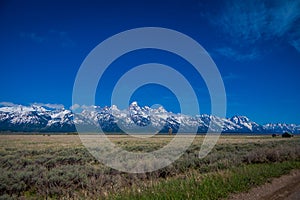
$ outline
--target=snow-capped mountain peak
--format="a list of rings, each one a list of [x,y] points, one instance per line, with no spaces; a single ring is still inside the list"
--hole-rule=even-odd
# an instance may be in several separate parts
[[[236,115],[232,117],[231,116],[230,121],[231,121],[235,123],[249,123],[250,121],[250,119],[245,116],[238,116]]]
[[[155,108],[146,106],[140,107],[135,100],[129,105],[128,109],[121,110],[115,105],[103,107],[95,106],[81,106],[82,112],[74,114],[70,110],[62,108],[52,109],[48,109],[43,106],[36,105],[26,106],[21,105],[7,106],[0,107],[0,131],[52,131],[65,132],[76,131],[75,125],[80,125],[85,130],[92,131],[100,128],[106,132],[118,132],[135,130],[140,131],[147,130],[154,130],[158,132],[168,132],[170,126],[175,134],[180,129],[181,132],[193,132],[196,130],[200,133],[204,133],[208,131],[218,131],[221,125],[224,133],[281,133],[285,131],[296,133],[300,133],[300,126],[293,124],[285,124],[283,123],[260,125],[245,116],[234,116],[230,118],[222,118],[205,114],[196,116],[192,116],[181,114],[176,114],[167,111],[161,106]]]

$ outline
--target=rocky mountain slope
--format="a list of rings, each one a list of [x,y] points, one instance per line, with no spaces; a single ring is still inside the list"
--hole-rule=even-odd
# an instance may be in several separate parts
[[[286,131],[293,133],[300,133],[300,125],[279,123],[275,124],[269,124],[261,125],[249,119],[245,116],[234,116],[230,118],[222,118],[215,116],[208,115],[190,116],[182,114],[175,114],[167,111],[162,107],[154,109],[146,106],[141,108],[136,102],[132,102],[127,110],[120,110],[115,106],[101,108],[97,106],[87,107],[81,107],[80,112],[76,114],[69,110],[63,108],[53,109],[42,106],[33,105],[29,106],[17,105],[0,107],[0,131],[56,132],[75,132],[77,127],[81,131],[96,131],[100,128],[105,132],[121,132],[130,133],[134,132],[141,133],[159,133],[168,132],[168,128],[172,128],[174,132],[192,132],[205,133],[209,130],[211,132],[216,132],[220,126],[223,133],[281,133]],[[212,124],[209,129],[210,122]]]

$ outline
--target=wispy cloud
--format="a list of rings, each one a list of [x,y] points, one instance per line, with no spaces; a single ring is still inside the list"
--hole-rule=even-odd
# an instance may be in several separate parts
[[[234,60],[239,61],[252,60],[257,58],[258,56],[259,58],[259,53],[255,50],[254,49],[249,52],[241,53],[243,52],[237,51],[237,50],[230,47],[220,47],[222,48],[217,48],[215,51],[219,54],[223,56],[228,57]]]
[[[46,107],[52,109],[63,109],[64,107],[64,105],[63,104],[59,104],[43,103],[32,103],[29,105],[34,106],[41,106]],[[20,104],[16,104],[11,102],[0,102],[0,106],[11,107],[15,107],[20,106]]]
[[[274,1],[274,7],[271,7],[269,11],[270,17],[270,23],[268,27],[269,29],[269,33],[279,37],[284,35],[292,29],[300,18],[300,1],[294,0],[282,0],[278,1]]]
[[[75,46],[75,42],[70,38],[67,32],[63,31],[53,30],[49,30],[49,31],[43,34],[39,34],[35,32],[22,32],[20,33],[20,37],[24,39],[30,40],[36,43],[43,44],[48,43],[50,44],[55,43],[53,44],[57,43],[61,45],[61,47],[71,47]]]
[[[39,106],[43,106],[48,108],[57,109],[63,109],[64,107],[65,106],[61,104],[57,104],[43,103],[32,103],[31,105]]]
[[[254,43],[260,40],[267,40],[271,39],[275,37],[281,37],[285,35],[294,26],[295,22],[299,19],[300,15],[300,1],[282,0],[270,2],[268,1],[263,1],[248,0],[244,1],[227,1],[225,8],[221,14],[218,18],[214,19],[216,24],[217,25],[221,26],[224,32],[231,36],[231,37],[241,39],[248,43]],[[232,40],[238,42],[240,40]]]
[[[241,77],[231,72],[229,74],[222,76],[222,79],[226,81],[227,80],[235,80],[240,78]]]
[[[4,106],[11,107],[20,106],[17,104],[15,104],[11,102],[0,102],[0,106]]]
[[[208,18],[211,24],[221,29],[221,30],[225,35],[224,40],[228,40],[230,47],[222,47],[217,50],[220,55],[226,56],[238,60],[242,60],[258,58],[260,52],[240,53],[240,50],[245,47],[252,48],[256,46],[275,39],[279,39],[295,47],[300,52],[299,46],[300,34],[295,27],[300,21],[300,1],[290,0],[281,0],[269,1],[253,0],[237,1],[231,0],[233,1],[225,1],[219,13],[214,15],[208,13],[204,16]]]
[[[70,38],[67,32],[63,31],[54,30],[50,30],[49,33],[49,35],[53,35],[53,37],[55,37],[59,40],[60,40],[62,47],[71,47],[75,46],[75,42]]]
[[[98,107],[100,106],[92,105],[84,105],[74,104],[68,108],[71,110],[72,110],[72,111],[77,113],[82,111],[83,110],[93,111]]]
[[[289,42],[291,46],[292,45],[299,53],[300,51],[300,19],[299,22],[294,28],[295,30],[294,32],[290,34],[291,37]]]
[[[33,32],[21,32],[20,35],[20,37],[25,39],[29,39],[37,43],[41,43],[45,41],[46,39],[46,37],[44,36],[38,35],[37,33]]]
[[[299,53],[300,51],[300,37],[299,39],[293,40],[290,41],[290,43]]]
[[[75,110],[81,107],[80,106],[79,104],[75,104],[71,106],[70,105],[70,110]]]
[[[258,4],[254,1],[230,1],[230,3],[228,2],[220,16],[213,18],[213,23],[221,28],[225,33],[233,38],[236,38],[237,40],[231,40],[235,42],[238,42],[238,39],[242,39],[248,42],[253,43],[262,37],[264,28],[267,22],[266,10],[265,5],[260,3]]]

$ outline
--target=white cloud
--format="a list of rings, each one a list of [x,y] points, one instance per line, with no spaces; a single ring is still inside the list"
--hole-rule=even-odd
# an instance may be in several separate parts
[[[300,51],[300,37],[299,39],[290,41],[290,43],[299,53]]]
[[[269,10],[270,20],[269,28],[269,32],[274,34],[274,35],[279,37],[282,36],[288,32],[294,26],[296,22],[300,17],[300,1],[290,0],[282,0],[278,1],[274,1],[275,3],[274,7]]]
[[[87,110],[91,111],[95,110],[96,106],[94,105],[82,105],[80,108],[84,109],[82,110]]]
[[[71,106],[70,105],[70,110],[75,110],[81,107],[80,106],[79,104],[75,104]]]
[[[74,112],[78,112],[76,113],[83,111],[81,110],[93,111],[98,108],[99,108],[99,106],[91,105],[83,105],[75,104],[71,106],[68,108]]]
[[[20,106],[17,104],[15,104],[11,102],[0,102],[0,105],[3,106],[11,107]]]
[[[240,39],[244,40],[250,43],[253,43],[262,38],[267,22],[267,14],[266,9],[264,4],[260,3],[256,4],[255,1],[234,1],[227,4],[224,9],[219,16],[212,18],[214,24],[221,27],[221,29],[233,39],[232,41],[239,42],[239,38]]]
[[[259,55],[257,51],[253,49],[253,50],[249,51],[251,52],[242,53],[232,48],[228,47],[222,47],[215,50],[215,51],[221,55],[232,59],[238,61],[252,60],[257,58]]]
[[[57,104],[43,103],[33,103],[30,105],[42,106],[54,109],[63,109],[64,107],[65,106],[61,104]]]
[[[295,49],[299,51],[299,45],[300,31],[297,31],[297,27],[300,22],[300,1],[288,0],[263,1],[259,0],[254,0],[236,1],[233,0],[229,1],[224,1],[221,10],[213,15],[210,13],[205,14],[204,17],[208,18],[211,24],[221,29],[221,30],[225,35],[225,39],[230,47],[220,48],[215,51],[221,55],[232,58],[240,61],[258,58],[262,51],[257,49],[247,53],[240,52],[240,50],[244,48],[253,49],[262,44],[266,44],[271,41],[276,43],[281,42],[292,45]]]
[[[300,1],[283,0],[270,2],[264,1],[256,1],[253,0],[249,1],[228,1],[220,15],[212,18],[214,24],[220,26],[224,32],[232,37],[237,39],[236,42],[239,42],[238,38],[244,40],[244,42],[253,43],[257,42],[259,40],[267,40],[271,39],[275,37],[280,37],[286,34],[292,28],[295,23],[300,17]]]
[[[224,76],[222,76],[222,79],[225,80],[235,80],[240,78],[241,77],[237,75],[230,72],[230,73]]]
[[[75,46],[75,42],[70,38],[67,32],[63,31],[54,30],[50,30],[42,34],[39,34],[35,32],[21,32],[20,35],[21,38],[30,40],[37,43],[41,43],[46,44],[44,43],[53,44],[51,43],[57,44],[57,43],[61,45],[61,47],[71,47]]]
[[[46,39],[46,37],[44,36],[38,35],[37,33],[33,32],[21,32],[20,35],[21,38],[29,39],[37,43],[41,43],[45,41]]]
[[[58,39],[61,44],[62,47],[71,47],[75,46],[75,42],[70,38],[67,32],[63,31],[54,30],[50,30],[48,33],[49,37],[56,38]]]

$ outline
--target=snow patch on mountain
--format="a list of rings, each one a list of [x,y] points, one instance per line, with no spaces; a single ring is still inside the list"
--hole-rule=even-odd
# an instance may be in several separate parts
[[[168,132],[169,128],[172,128],[174,133],[178,131],[187,133],[192,132],[204,133],[208,132],[217,132],[221,130],[224,133],[282,133],[286,131],[293,133],[300,133],[300,126],[295,124],[286,124],[282,123],[261,125],[251,120],[245,116],[234,116],[230,118],[222,118],[215,116],[204,114],[195,116],[191,116],[182,114],[176,114],[166,111],[161,105],[157,108],[153,108],[146,106],[140,107],[137,102],[132,102],[127,109],[121,110],[115,105],[110,107],[88,106],[81,106],[77,105],[75,109],[80,108],[80,112],[74,113],[70,110],[66,109],[62,106],[52,106],[50,109],[48,104],[35,104],[28,106],[9,104],[0,107],[0,131],[37,131],[72,132],[79,128],[86,131],[93,131],[101,129],[105,132]]]

